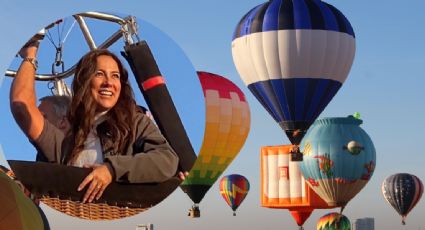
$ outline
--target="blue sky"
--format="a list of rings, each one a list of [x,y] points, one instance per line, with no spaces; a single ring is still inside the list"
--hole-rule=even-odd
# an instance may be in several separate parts
[[[201,219],[190,219],[186,215],[191,202],[179,189],[162,203],[145,213],[124,220],[103,222],[90,222],[68,217],[46,208],[52,229],[135,229],[136,224],[153,223],[157,229],[297,229],[287,210],[275,210],[260,207],[259,184],[259,146],[285,144],[290,143],[279,127],[249,92],[240,79],[233,64],[230,45],[234,28],[241,17],[249,10],[264,1],[255,0],[175,1],[83,1],[76,2],[46,1],[42,4],[34,2],[3,0],[0,4],[1,17],[0,26],[2,33],[0,40],[0,69],[6,70],[20,46],[34,33],[50,22],[79,12],[90,11],[110,11],[134,15],[150,23],[173,39],[185,53],[195,69],[224,75],[234,82],[244,91],[250,105],[252,119],[251,132],[244,147],[224,174],[237,173],[247,176],[251,183],[251,191],[238,211],[238,216],[234,217],[219,194],[217,184],[213,186],[201,204],[202,215]],[[425,202],[420,202],[408,218],[406,226],[401,226],[399,217],[385,201],[380,192],[381,183],[386,176],[399,172],[412,173],[425,180],[425,159],[421,145],[425,136],[423,91],[425,63],[425,32],[421,24],[425,22],[425,1],[411,0],[407,2],[391,1],[339,1],[326,1],[338,8],[350,21],[356,33],[356,56],[348,79],[321,116],[344,116],[359,111],[364,121],[362,126],[369,134],[374,142],[377,153],[377,165],[375,173],[368,185],[349,203],[344,212],[351,219],[374,216],[376,229],[425,229],[425,221],[420,218],[425,212]],[[1,124],[14,122],[6,119],[8,87],[9,79],[5,79],[0,90],[0,96]],[[0,142],[7,157],[11,151],[8,146],[10,142],[26,142],[13,135],[5,135],[13,131],[1,126]],[[316,210],[306,223],[306,229],[314,229],[317,219],[329,210]],[[24,155],[33,153],[32,146],[21,144],[16,151]]]

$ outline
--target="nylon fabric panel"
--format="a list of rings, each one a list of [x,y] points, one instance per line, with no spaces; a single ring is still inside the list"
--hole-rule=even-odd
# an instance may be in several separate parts
[[[270,79],[295,78],[318,78],[331,79],[343,83],[347,77],[354,59],[355,45],[355,41],[353,37],[338,32],[317,30],[285,30],[281,31],[273,31],[253,34],[237,39],[232,42],[232,52],[235,65],[241,77],[246,85],[259,81]],[[278,51],[274,48],[278,47]]]
[[[282,3],[279,1],[271,1],[266,10],[264,15],[263,24],[263,31],[269,31],[278,30],[279,26],[279,18],[281,6]]]
[[[247,44],[250,45],[246,48],[250,49],[250,51],[253,67],[255,71],[256,80],[259,81],[264,81],[269,80],[271,76],[268,75],[268,71],[267,67],[266,62],[267,57],[265,57],[263,43],[264,45],[263,38],[263,34],[261,33],[257,33],[249,36],[249,38],[247,38],[251,41]]]
[[[278,195],[279,201],[284,200],[286,199],[284,198],[289,198],[289,202],[291,202],[292,198],[298,198],[293,192],[294,190],[293,186],[296,186],[296,184],[291,182],[297,179],[293,172],[294,171],[290,168],[289,161],[289,155],[287,154],[280,154],[278,156],[277,154],[278,160],[278,164],[276,170],[278,170],[278,178],[279,188]],[[279,153],[279,149],[278,152]]]
[[[238,30],[235,34],[237,35],[233,38],[243,37],[244,36],[252,33],[251,28],[252,30],[252,23],[255,17],[255,16],[258,12],[263,6],[263,4],[260,4],[248,12],[239,23],[237,27],[237,31]]]
[[[285,120],[293,120],[294,117],[291,105],[293,104],[292,101],[288,100],[288,98],[287,94],[288,94],[290,99],[290,93],[285,90],[285,84],[288,82],[284,81],[276,81],[276,80],[271,82],[273,88],[275,93],[275,97],[277,98],[278,104],[278,108],[280,109],[283,119],[278,121],[276,120],[278,122]]]
[[[315,110],[316,113],[312,116],[316,118],[320,115],[320,114],[325,108],[336,94],[342,85],[335,82],[329,81],[328,85],[324,91],[324,95],[321,98],[318,109]]]
[[[262,6],[261,5],[251,21],[249,22],[251,23],[250,28],[250,32],[251,34],[261,32],[263,31],[263,19],[264,21],[266,11],[269,5],[269,2],[266,3],[265,2]]]
[[[297,79],[297,81],[295,81],[295,97],[294,95],[295,103],[295,121],[305,120],[304,110],[305,102],[305,98],[309,96],[309,92],[306,91],[307,87],[308,87],[309,81],[308,79]]]
[[[292,31],[288,33],[282,32],[274,32],[272,33],[277,33],[278,41],[278,51],[279,55],[278,59],[280,63],[280,70],[281,70],[280,74],[274,75],[271,76],[272,79],[284,79],[289,77],[293,68],[297,61],[296,56],[292,56],[296,54],[296,46],[294,46],[296,38],[296,35],[293,29]],[[295,76],[297,75],[293,75],[291,76]]]
[[[327,4],[324,4],[320,1],[313,1],[313,3],[317,5],[319,7],[322,14],[322,16],[324,19],[325,26],[326,30],[339,31],[338,29],[338,25],[336,19],[336,18],[333,13],[329,8]]]
[[[355,35],[351,25],[344,15],[337,9],[333,6],[329,4],[325,3],[323,4],[326,4],[333,13],[334,14],[338,24],[339,30],[341,32],[346,33],[354,37],[355,37]]]
[[[290,211],[290,212],[292,216],[296,222],[298,226],[302,226],[305,222],[310,216],[312,214],[313,210],[309,210],[307,211]]]
[[[300,198],[304,198],[302,190],[303,185],[304,181],[303,181],[301,172],[299,169],[298,162],[292,161],[290,161],[288,156],[287,161],[289,169],[289,177],[290,197],[299,199]],[[299,201],[302,202],[302,200]]]
[[[307,75],[303,76],[308,76],[312,75],[312,73],[324,76],[333,76],[332,69],[328,69],[328,65],[325,65],[326,59],[327,54],[331,51],[327,45],[327,41],[332,37],[329,37],[328,31],[318,30],[313,33],[306,33],[305,31],[301,31],[304,35],[305,41],[309,45],[306,45],[308,48],[305,59],[304,66]],[[335,77],[328,77],[331,79],[338,79]],[[323,78],[329,78],[325,77]]]
[[[423,185],[419,179],[415,175],[415,180],[414,178],[415,184],[415,193],[414,198],[415,196],[414,203],[415,204],[412,204],[409,208],[409,210],[412,210],[419,201],[423,193]]]
[[[421,189],[419,184],[417,178],[412,178],[413,180],[413,186],[414,188],[412,198],[413,196],[412,203],[411,202],[409,206],[408,204],[408,209],[409,211],[412,210],[418,201],[418,198],[420,198],[419,194],[420,190]]]
[[[310,14],[306,4],[304,1],[305,0],[296,0],[292,1],[293,5],[294,17],[294,24],[296,29],[310,29],[312,28]]]
[[[311,28],[315,28],[317,30],[326,30],[325,22],[322,14],[321,9],[316,3],[315,5],[315,1],[305,0],[306,7],[307,7],[309,12],[311,25]]]
[[[228,205],[233,209],[233,198],[234,197],[226,195],[230,192],[228,192],[231,188],[229,186],[230,183],[228,178],[223,178],[220,183],[220,192],[222,196],[225,200]]]
[[[272,109],[268,107],[266,101],[267,98],[265,98],[261,97],[261,93],[265,90],[258,89],[258,87],[262,87],[262,85],[260,84],[253,84],[248,86],[249,89],[256,98],[260,103],[273,118],[274,118],[274,111],[270,110]]]
[[[278,37],[280,33],[273,32],[270,32],[266,33],[262,33],[258,35],[262,37],[262,41],[263,51],[262,58],[264,58],[267,74],[267,78],[265,77],[261,78],[261,80],[268,80],[275,77],[276,76],[281,76],[282,69],[281,69],[279,49],[280,45],[279,42],[280,38]],[[257,81],[260,78],[256,78]]]
[[[339,44],[338,48],[337,57],[337,61],[335,65],[335,71],[333,76],[338,76],[337,80],[343,83],[346,79],[348,76],[348,72],[349,74],[354,59],[355,47],[355,43],[353,38],[343,33],[340,33],[341,36],[339,37],[338,44]]]
[[[389,204],[394,207],[395,210],[401,215],[403,214],[398,210],[401,210],[396,201],[395,200],[396,195],[393,188],[394,185],[393,178],[386,178],[382,186],[383,195]]]
[[[256,83],[248,87],[251,91],[259,100],[270,114],[274,118],[276,122],[289,121],[314,121],[314,120],[331,100],[341,86],[339,82],[323,79],[282,79]]]
[[[287,30],[301,29],[318,30],[329,30],[337,32],[345,33],[350,36],[355,37],[353,29],[351,25],[344,15],[341,12],[331,5],[321,1],[303,0],[273,0],[255,7],[241,19],[237,26],[232,40],[249,34],[268,31]]]
[[[295,25],[294,12],[293,8],[293,4],[292,0],[283,0],[280,7],[279,22],[279,30],[291,30],[296,28]]]
[[[291,68],[290,70],[294,69],[297,70],[296,74],[290,74],[293,76],[298,76],[296,77],[305,76],[307,77],[313,74],[310,70],[310,63],[316,59],[311,52],[311,46],[312,48],[311,39],[311,33],[307,32],[303,30],[295,30],[295,40],[290,40],[295,43],[289,45],[293,47],[296,47],[296,49],[291,49],[291,51],[295,51],[295,53],[290,53],[288,58],[290,58],[294,60],[290,67],[288,65],[287,68]]]
[[[253,61],[251,57],[253,52],[249,48],[251,41],[248,36],[244,36],[235,40],[232,43],[232,53],[233,61],[238,72],[243,82],[247,85],[251,84],[253,82],[257,81],[256,69],[255,69]]]
[[[276,155],[272,156],[269,156],[268,160],[267,158],[268,166],[268,173],[269,178],[276,178],[271,183],[269,182],[268,192],[269,198],[279,198],[279,193],[280,185],[276,179],[277,178],[279,178],[277,169],[275,168],[278,168],[278,162],[277,160],[278,156]]]
[[[264,107],[264,104],[271,116],[278,122],[284,120],[284,118],[281,113],[279,109],[279,101],[273,93],[274,93],[272,82],[268,81],[263,81],[265,82],[259,82],[248,86],[248,87],[251,91],[257,98],[261,98],[261,101]]]
[[[319,81],[314,84],[315,88],[308,91],[313,92],[313,93],[311,98],[308,103],[310,105],[307,110],[306,108],[307,114],[307,116],[306,116],[308,120],[314,120],[315,117],[318,117],[318,111],[323,111],[324,107],[323,106],[319,107],[319,105],[327,104],[322,102],[322,100],[326,101],[326,96],[327,89],[331,82],[329,81]],[[313,86],[313,84],[310,85]]]
[[[236,28],[233,34],[232,40],[234,40],[234,39],[245,35],[248,34],[248,28],[250,27],[246,27],[245,22],[246,24],[246,18],[248,18],[252,12],[254,12],[258,6],[249,11],[249,12],[245,14],[236,27]]]
[[[401,185],[398,181],[399,178],[396,178],[399,176],[393,176],[385,180],[384,185],[384,191],[385,191],[384,195],[386,199],[395,210],[401,215],[405,215],[402,203],[403,197],[402,193],[396,193],[396,191],[400,191],[401,189]]]

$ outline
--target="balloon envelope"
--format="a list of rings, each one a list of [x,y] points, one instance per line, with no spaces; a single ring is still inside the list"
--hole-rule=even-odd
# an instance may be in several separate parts
[[[299,144],[308,128],[324,109],[340,88],[348,76],[355,55],[355,36],[351,25],[344,15],[333,6],[321,1],[313,0],[271,0],[252,9],[241,19],[235,30],[232,42],[232,53],[235,66],[243,81],[258,100],[285,132],[292,144]]]
[[[29,229],[42,230],[49,229],[49,225],[41,209],[36,206],[33,201],[26,197],[20,187],[11,179],[4,173],[0,169],[0,202],[1,206],[0,211],[0,229],[13,229],[21,230]]]
[[[308,131],[301,144],[301,151],[304,155],[304,160],[299,164],[304,177],[311,188],[330,205],[344,207],[368,182],[373,174],[376,162],[376,152],[372,141],[365,131],[360,126],[362,121],[351,116],[344,118],[325,118],[317,120]],[[360,152],[351,152],[347,146],[351,141],[355,141],[361,150]]]
[[[390,176],[386,178],[383,182],[382,187],[382,192],[384,197],[387,201],[402,217],[402,223],[405,224],[405,219],[407,215],[415,206],[419,201],[423,193],[423,185],[420,179],[413,175],[406,173],[399,173]]]
[[[225,176],[221,179],[220,184],[220,193],[225,200],[227,204],[231,207],[234,212],[234,216],[236,210],[245,198],[248,192],[250,187],[249,182],[244,176],[236,174],[230,174],[232,175]]]
[[[196,161],[188,176],[181,185],[181,187],[195,203],[199,203],[205,195],[208,190],[237,155],[244,144],[249,132],[250,126],[250,113],[248,104],[242,91],[233,83],[229,80],[221,76],[215,74],[204,72],[198,72],[199,79],[201,83],[205,97],[206,111],[206,124],[204,137],[200,152]]]
[[[317,230],[351,230],[351,224],[348,218],[345,216],[341,214],[337,213],[330,213],[325,215],[320,218],[317,224]]]

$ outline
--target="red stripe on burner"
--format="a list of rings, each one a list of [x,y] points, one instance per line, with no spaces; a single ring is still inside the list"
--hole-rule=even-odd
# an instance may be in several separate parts
[[[143,90],[146,91],[157,86],[165,84],[165,81],[163,77],[161,76],[155,76],[153,77],[152,77],[143,82],[142,85]]]

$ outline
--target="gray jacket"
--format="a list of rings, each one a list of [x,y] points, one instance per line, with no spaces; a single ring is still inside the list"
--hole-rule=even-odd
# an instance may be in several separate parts
[[[110,136],[108,131],[102,123],[98,125],[97,131],[102,147],[105,162],[114,175],[116,181],[120,182],[139,183],[162,182],[170,178],[176,174],[179,159],[177,155],[160,132],[159,130],[149,118],[141,112],[137,112],[134,121],[135,129],[133,130],[135,133],[134,138],[130,143],[124,153],[117,153],[111,148],[114,141]],[[34,142],[35,147],[44,154],[50,162],[66,164],[67,160],[73,147],[72,140],[69,136],[65,137],[63,133],[48,121],[45,119],[44,126],[41,134]]]

